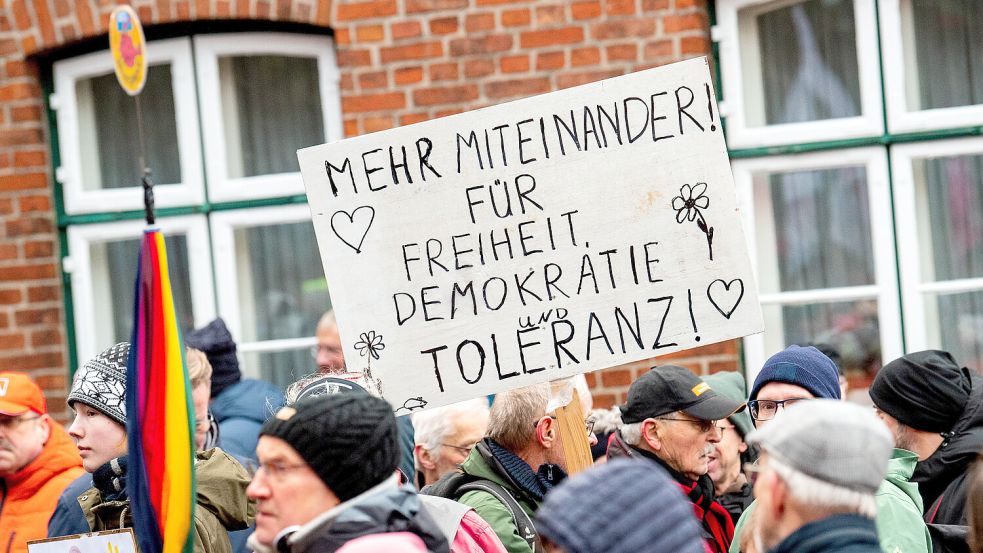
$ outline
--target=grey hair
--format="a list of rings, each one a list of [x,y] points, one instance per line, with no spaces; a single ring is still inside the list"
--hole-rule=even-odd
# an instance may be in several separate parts
[[[532,438],[534,428],[533,423],[545,414],[551,395],[551,389],[549,383],[540,383],[517,389],[504,392],[497,395],[491,407],[487,436],[508,450],[515,452],[520,451],[525,448]]]
[[[487,399],[481,397],[413,414],[412,418],[415,443],[430,452],[435,452],[453,431],[455,422],[459,417],[482,416],[487,419],[489,415],[489,409]]]
[[[320,373],[312,373],[302,377],[296,381],[288,385],[284,393],[285,399],[284,405],[290,406],[296,403],[298,395],[309,384],[325,376]]]
[[[851,489],[829,483],[808,475],[789,466],[773,456],[769,456],[768,465],[788,486],[791,497],[814,510],[830,514],[839,513],[852,513],[874,519],[876,517],[877,509],[875,494]]]
[[[641,441],[641,436],[642,426],[644,421],[641,422],[628,424],[623,424],[620,428],[621,437],[626,444],[633,446],[638,446]]]

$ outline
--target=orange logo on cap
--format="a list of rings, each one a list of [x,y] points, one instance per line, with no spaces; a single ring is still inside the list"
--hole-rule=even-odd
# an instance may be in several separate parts
[[[7,391],[9,384],[9,378],[4,377],[0,379],[0,396],[7,396]]]
[[[710,389],[710,385],[705,382],[701,382],[690,390],[698,397],[704,392]]]

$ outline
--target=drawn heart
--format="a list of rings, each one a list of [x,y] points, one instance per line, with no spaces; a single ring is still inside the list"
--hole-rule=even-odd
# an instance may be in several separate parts
[[[743,281],[739,278],[735,278],[729,282],[719,279],[714,280],[707,288],[707,297],[720,314],[729,319],[740,303],[743,297],[744,289]],[[721,305],[726,306],[731,306],[727,309],[722,309]]]
[[[374,220],[375,210],[370,206],[360,206],[351,212],[339,211],[331,216],[331,228],[339,239],[357,253],[361,253],[361,248],[370,227]]]

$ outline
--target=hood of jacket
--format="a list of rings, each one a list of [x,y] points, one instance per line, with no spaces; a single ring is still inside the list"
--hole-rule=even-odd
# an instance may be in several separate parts
[[[964,412],[954,427],[949,438],[929,457],[916,465],[911,481],[917,483],[926,509],[935,502],[953,479],[962,474],[983,448],[983,377],[974,373],[971,375],[972,390]]]
[[[394,532],[410,532],[421,538],[427,546],[428,551],[440,553],[449,551],[449,546],[437,525],[423,509],[422,504],[414,488],[408,485],[400,485],[398,475],[394,475],[359,495],[325,512],[293,531],[286,529],[277,536],[277,542],[285,541],[287,550],[293,553],[317,552],[322,553],[333,552],[349,541],[366,535]],[[259,543],[253,533],[248,540],[247,545],[257,553],[272,553],[283,550],[283,546],[270,547]]]
[[[769,553],[829,553],[833,552],[868,553],[881,553],[874,520],[857,515],[837,515],[806,524],[788,536],[774,548]]]
[[[609,438],[607,453],[608,459],[621,458],[629,458],[636,457],[632,449],[624,440],[619,429],[611,434]]]
[[[213,398],[209,405],[209,409],[219,423],[231,418],[246,418],[262,424],[284,404],[284,396],[280,389],[268,382],[252,379],[244,379],[227,387],[220,396]]]
[[[542,499],[538,498],[529,488],[528,484],[524,485],[513,474],[493,453],[490,438],[485,438],[478,443],[470,455],[461,465],[461,469],[464,473],[474,477],[489,480],[506,488],[517,499],[535,508],[541,503]],[[558,465],[543,465],[539,470],[553,472],[552,485],[557,484],[564,479],[566,475]],[[525,464],[531,475],[544,476]],[[497,443],[495,447],[502,448]]]
[[[251,480],[250,475],[240,463],[219,448],[197,452],[195,468],[196,476],[196,493],[197,505],[213,514],[227,530],[237,530],[246,528],[254,521],[256,513],[256,503],[247,497],[246,489]]]
[[[30,497],[34,496],[46,483],[69,470],[71,475],[66,475],[66,483],[70,482],[83,473],[81,457],[76,446],[62,426],[53,421],[49,423],[50,429],[49,437],[40,454],[20,471],[4,479],[7,489],[7,501]]]

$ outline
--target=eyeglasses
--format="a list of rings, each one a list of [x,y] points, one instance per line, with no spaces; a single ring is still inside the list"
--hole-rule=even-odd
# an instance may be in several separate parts
[[[773,419],[777,414],[780,407],[784,409],[799,401],[805,401],[811,398],[790,398],[783,400],[750,400],[747,404],[750,415],[754,420],[763,421]]]
[[[440,446],[448,447],[459,451],[465,456],[469,455],[472,450],[477,444],[472,444],[468,446],[458,446],[450,444],[445,443],[441,443]]]
[[[0,418],[0,428],[4,431],[11,431],[18,427],[21,423],[34,420],[37,420],[41,418],[40,416],[26,417],[17,416],[19,417],[4,417]]]
[[[585,429],[587,434],[589,438],[593,432],[593,429],[596,422],[596,419],[592,417],[584,421]],[[545,415],[548,417],[555,420],[558,418],[553,415]],[[534,428],[538,426],[539,420],[533,422],[533,426]]]
[[[715,428],[720,429],[716,426],[717,420],[700,420],[677,418],[661,417],[657,417],[657,420],[666,420],[671,421],[686,422],[697,425],[702,433],[708,433]]]
[[[308,467],[307,463],[297,463],[293,464],[277,461],[267,463],[259,463],[258,466],[257,473],[261,470],[272,480],[282,480],[289,472],[303,468]]]

